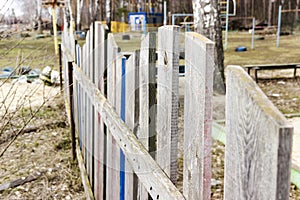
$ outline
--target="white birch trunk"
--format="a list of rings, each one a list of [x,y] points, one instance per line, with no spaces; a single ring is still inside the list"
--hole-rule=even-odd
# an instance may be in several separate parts
[[[192,3],[193,3],[194,23],[195,31],[203,35],[211,40],[215,43],[215,61],[216,67],[215,65],[214,80],[214,91],[221,94],[225,94],[224,71],[224,56],[222,40],[222,32],[218,8],[218,0],[193,0]]]

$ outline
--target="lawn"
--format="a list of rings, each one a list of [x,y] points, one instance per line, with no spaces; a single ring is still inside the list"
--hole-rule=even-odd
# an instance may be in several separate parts
[[[280,37],[280,44],[278,48],[276,46],[276,35],[255,35],[254,45],[254,49],[251,49],[251,34],[244,32],[230,32],[228,38],[228,49],[224,52],[225,58],[225,66],[229,64],[239,65],[254,64],[258,64],[292,63],[300,63],[299,48],[300,50],[300,35],[289,35]],[[239,46],[245,46],[248,50],[244,52],[235,52],[235,48]],[[263,36],[264,40],[261,40]]]
[[[48,37],[37,39],[32,33],[33,37],[29,37],[23,38],[18,35],[20,34],[13,34],[10,38],[4,39],[0,39],[0,58],[1,62],[0,65],[0,69],[9,66],[13,67],[22,66],[28,66],[33,69],[35,68],[42,69],[46,66],[51,66],[58,70],[58,56],[55,55],[54,50],[54,43],[52,37]]]

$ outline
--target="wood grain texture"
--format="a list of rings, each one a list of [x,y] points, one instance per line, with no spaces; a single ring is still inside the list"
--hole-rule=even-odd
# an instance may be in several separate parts
[[[175,26],[165,26],[158,29],[158,67],[157,90],[158,95],[157,120],[157,162],[169,177],[174,184],[176,184],[177,178],[177,167],[178,125],[178,103],[179,99],[178,95],[179,77],[178,79],[179,67],[179,46],[180,42],[179,31],[179,27]]]
[[[105,48],[104,44],[105,36],[105,30],[104,25],[103,25],[99,22],[95,22],[95,65],[95,75],[96,75],[95,79],[96,85],[100,90],[100,91],[104,92],[104,71],[105,67],[104,58],[104,54]]]
[[[260,199],[264,200],[277,199],[289,199],[290,174],[291,160],[291,149],[293,129],[284,117],[242,68],[238,66],[227,66],[227,73],[226,120],[226,138],[225,161],[225,199]]]
[[[211,175],[211,163],[212,113],[213,78],[214,65],[214,43],[206,38],[196,33],[186,33],[185,40],[185,89],[184,112],[184,180],[183,185],[185,199],[210,199]]]
[[[120,199],[120,194],[121,190],[120,185],[120,148],[115,140],[115,138],[113,138],[112,157],[113,155],[113,178],[114,176],[113,183],[114,191],[112,192],[116,193],[113,199]],[[121,96],[122,90],[122,59],[121,55],[116,55],[118,56],[113,59],[115,59],[116,67],[116,79],[115,92],[116,96],[115,97],[116,101],[115,108],[116,112],[120,118],[121,112],[121,108],[122,94]]]
[[[135,66],[136,68],[135,62],[136,62],[135,58],[135,54],[133,53],[129,58],[126,63],[126,77],[125,75],[126,83],[126,88],[125,97],[126,101],[125,106],[126,109],[125,114],[125,121],[128,127],[132,130],[134,130],[135,122],[134,116],[135,100],[135,71],[136,73]],[[125,166],[126,176],[125,183],[126,181],[125,188],[125,199],[129,200],[134,198],[134,194],[136,195],[135,189],[134,186],[134,175],[131,167],[128,161],[126,160]]]
[[[119,191],[120,191],[118,178],[119,172],[119,166],[116,160],[119,160],[119,151],[117,151],[116,143],[115,139],[114,139],[111,134],[109,129],[107,132],[107,170],[106,199],[119,199]],[[116,111],[116,106],[117,104],[116,97],[117,91],[116,93],[117,78],[116,74],[117,68],[117,64],[118,48],[116,44],[112,34],[108,34],[107,47],[107,94],[108,100]]]
[[[83,114],[82,118],[83,132],[82,136],[83,140],[82,143],[83,149],[82,153],[83,155],[84,163],[86,166],[87,160],[87,135],[86,137],[87,131],[87,124],[86,126],[87,117],[86,119],[87,114],[86,103],[87,95],[85,91],[82,91],[82,114]],[[83,47],[83,55],[82,70],[86,75],[86,44],[84,44]],[[82,84],[81,87],[82,89]]]
[[[89,147],[90,149],[89,140],[90,142],[89,137],[89,100],[86,90],[84,93],[84,108],[85,116],[84,114],[85,124],[85,162],[88,178],[90,174],[90,160],[89,151],[90,153]],[[89,77],[89,61],[88,57],[89,51],[89,32],[87,32],[86,38],[86,42],[84,46],[84,58],[85,56],[83,68],[86,75]]]
[[[81,72],[80,68],[75,67],[74,70],[75,79],[83,86],[84,90],[88,92],[88,95],[92,97],[92,103],[101,115],[104,122],[118,145],[123,151],[126,157],[132,168],[153,199],[185,199],[182,195],[165,174],[144,147],[139,142],[134,134],[122,121],[119,117],[115,110],[109,102],[105,98],[95,86],[88,78],[85,74]],[[115,189],[115,185],[113,188]]]
[[[105,179],[104,178],[104,169],[105,165],[104,160],[104,154],[106,153],[106,149],[104,147],[104,140],[106,139],[104,133],[104,126],[101,115],[97,111],[95,108],[95,113],[97,117],[97,122],[95,128],[96,132],[95,133],[95,160],[96,158],[95,167],[95,190],[94,194],[96,199],[103,199],[105,191],[104,190]],[[95,83],[97,88],[104,94],[104,39],[105,35],[104,30],[104,26],[99,22],[95,22],[95,49],[94,47],[95,55],[94,59],[95,67]]]
[[[94,175],[95,154],[95,145],[94,147],[95,141],[95,116],[95,109],[93,104],[90,104],[90,150],[90,172],[91,170],[90,177],[91,183],[93,191],[95,192],[94,188],[95,183],[94,182],[95,173]],[[93,82],[95,85],[95,57],[95,37],[94,28],[94,24],[93,22],[90,26],[90,31],[89,52],[89,66],[90,70],[89,75],[90,78]]]
[[[156,98],[156,76],[155,78],[156,72],[155,56],[156,52],[156,33],[149,33],[142,39],[141,46],[140,56],[139,71],[139,98],[140,104],[139,111],[140,109],[139,122],[139,126],[137,134],[138,139],[151,154],[155,157],[156,143],[156,104],[155,106]],[[139,182],[139,199],[148,199],[148,194],[142,185]]]
[[[87,96],[86,107],[87,105],[87,112],[86,121],[87,129],[86,127],[87,133],[86,131],[87,145],[87,171],[91,186],[93,186],[92,167],[92,121],[92,108],[91,101],[89,96]],[[90,57],[91,52],[92,40],[93,37],[92,32],[90,29],[87,33],[86,40],[86,66],[85,64],[86,69],[86,73],[90,80],[92,80],[91,74],[92,70],[91,55]]]
[[[139,88],[140,81],[139,72],[140,54],[140,50],[136,50],[134,53],[135,58],[134,61],[135,68],[134,66],[135,72],[135,80],[134,103],[134,125],[133,132],[136,136],[137,135],[139,124],[140,109]],[[139,184],[141,185],[136,174],[134,172],[133,177],[133,189],[134,195],[133,193],[134,199],[142,199],[141,197],[146,195],[142,195],[146,193],[147,192],[138,192],[141,191],[145,191],[144,189],[140,190],[137,188],[139,188]]]
[[[156,78],[155,79],[156,72],[155,59],[152,59],[155,55],[154,56],[151,54],[155,54],[156,46],[156,33],[148,33],[142,40],[141,44],[140,61],[139,77],[140,81],[139,89],[140,109],[140,126],[138,134],[138,137],[140,141],[145,147],[147,150],[149,147],[149,138],[156,135],[155,130],[156,113],[152,111],[152,117],[150,114],[151,106],[155,106],[156,94],[156,90],[153,90],[153,84],[155,88]],[[150,105],[150,99],[151,97],[151,104],[154,105]],[[151,108],[154,109],[156,108]]]

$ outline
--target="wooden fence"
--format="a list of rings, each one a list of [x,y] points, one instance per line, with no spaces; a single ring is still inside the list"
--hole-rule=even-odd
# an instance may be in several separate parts
[[[88,198],[103,199],[148,199],[150,195],[152,199],[210,199],[211,176],[212,110],[214,59],[214,43],[197,33],[185,33],[185,68],[184,121],[184,137],[182,141],[178,139],[179,67],[180,29],[175,26],[159,27],[157,41],[155,32],[142,38],[140,50],[132,52],[130,56],[120,52],[112,34],[107,34],[104,26],[97,22],[90,26],[85,44],[81,47],[75,43],[72,30],[65,30],[63,34],[62,53],[64,62],[65,92],[71,106],[71,119],[74,123],[80,150],[78,156],[83,158],[84,166],[91,188]],[[226,138],[225,183],[225,199],[289,199],[292,129],[283,117],[240,67],[228,67],[227,88]],[[183,143],[183,159],[184,163],[183,182],[183,193],[176,187],[178,178],[178,143]]]

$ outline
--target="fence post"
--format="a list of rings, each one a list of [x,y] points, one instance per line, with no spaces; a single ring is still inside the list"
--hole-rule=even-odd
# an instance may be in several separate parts
[[[214,57],[214,43],[208,39],[199,34],[190,32],[191,33],[186,33],[185,40],[185,84],[184,117],[184,176],[183,189],[185,198],[190,199],[210,199],[211,175],[211,141],[212,135],[211,131],[212,119],[212,107],[213,85]]]
[[[95,111],[96,121],[95,131],[96,129],[95,136],[95,160],[96,158],[95,167],[95,194],[94,196],[98,199],[105,199],[105,163],[104,156],[106,152],[105,145],[105,140],[106,140],[104,132],[104,125],[102,117],[96,107]],[[95,34],[94,43],[95,41],[94,50],[94,54],[95,76],[95,82],[96,86],[103,95],[104,93],[104,59],[105,61],[104,53],[105,49],[104,48],[104,40],[105,36],[104,31],[104,26],[99,22],[95,22],[95,26],[94,28]]]
[[[155,144],[156,136],[156,108],[155,104],[156,100],[156,68],[155,64],[156,60],[156,33],[148,33],[143,39],[141,43],[140,62],[139,78],[140,84],[139,82],[139,87],[140,111],[140,125],[138,133],[138,137],[139,141],[143,144],[146,149],[148,149],[153,158],[155,157],[155,152],[156,148]]]
[[[179,70],[179,45],[180,43],[179,26],[165,26],[159,28],[158,33],[158,77],[157,82],[158,92],[157,123],[157,161],[160,166],[170,178],[172,182],[176,185],[177,179],[177,159],[178,155],[177,151],[178,141],[178,94],[179,76],[178,78]]]
[[[274,106],[252,79],[240,66],[228,66],[227,68],[226,125],[225,171],[225,190],[224,199],[259,199],[264,200],[289,199],[290,180],[291,158],[293,128],[278,109]]]
[[[68,80],[69,96],[69,100],[70,118],[70,130],[72,146],[72,155],[74,161],[76,158],[76,149],[75,132],[74,114],[73,109],[74,109],[73,100],[73,66],[72,62],[68,62]]]
[[[125,96],[126,102],[126,123],[131,130],[133,131],[136,136],[136,128],[138,124],[139,118],[139,82],[138,84],[139,76],[139,58],[140,52],[136,50],[128,59],[126,66],[126,98]],[[138,179],[136,175],[133,171],[127,159],[125,164],[126,172],[126,188],[125,186],[126,195],[125,199],[133,199],[139,195],[137,194],[138,188]]]
[[[138,84],[139,96],[139,102],[140,100],[139,108],[140,112],[139,117],[139,127],[137,132],[137,136],[139,140],[143,145],[149,152],[153,158],[155,158],[156,144],[156,104],[155,106],[156,98],[156,64],[155,66],[156,58],[156,33],[149,33],[142,39],[141,46],[140,58],[139,67],[139,80]],[[148,197],[148,193],[140,183],[139,185],[139,195],[142,199]]]
[[[120,157],[119,149],[117,146],[116,140],[114,139],[109,131],[107,131],[107,171],[106,182],[107,180],[106,189],[106,199],[118,199],[120,196],[119,171],[120,164],[119,162],[120,160],[119,155]],[[116,44],[112,34],[109,34],[107,41],[107,98],[109,103],[113,106],[115,110],[119,113],[117,104],[121,104],[116,101],[117,97],[117,70],[119,70],[116,65],[117,65],[118,48]]]
[[[59,55],[59,70],[60,84],[60,91],[62,95],[63,90],[63,86],[62,81],[63,83],[62,78],[63,80],[62,75],[62,53],[61,44],[58,45]]]
[[[125,118],[126,100],[126,61],[126,57],[122,57],[122,63],[121,68],[122,66],[121,79],[121,99],[120,97],[121,103],[120,117],[124,123],[126,119]],[[125,175],[125,156],[122,150],[120,148],[120,200],[124,200],[125,198],[125,180],[126,176]]]

